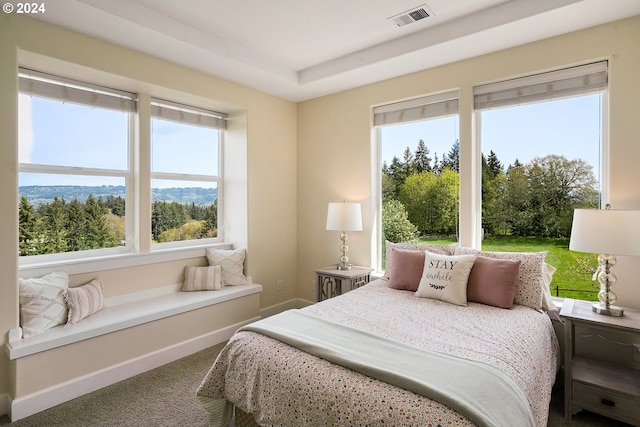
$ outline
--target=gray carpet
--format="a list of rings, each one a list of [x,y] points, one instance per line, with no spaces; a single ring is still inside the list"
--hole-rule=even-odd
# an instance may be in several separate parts
[[[206,413],[200,406],[194,393],[224,344],[220,344],[187,357],[60,405],[11,424],[7,416],[0,417],[0,426],[13,427],[135,427],[141,426],[192,427],[208,426]],[[562,413],[563,407],[562,389],[554,390],[550,411],[549,426],[554,427],[576,426],[583,427],[622,427],[627,425],[584,411],[576,415],[571,423],[565,423]]]

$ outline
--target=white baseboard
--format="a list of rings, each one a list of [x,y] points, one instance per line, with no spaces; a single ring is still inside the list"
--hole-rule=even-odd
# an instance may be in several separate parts
[[[10,402],[10,397],[8,393],[3,393],[5,394],[0,394],[0,416],[4,415],[9,414]]]
[[[134,376],[195,353],[204,349],[228,340],[239,328],[260,318],[256,317],[247,321],[238,323],[180,343],[156,351],[101,370],[13,400],[9,406],[10,396],[5,397],[5,405],[10,407],[10,417],[13,422],[99,389]],[[2,414],[3,399],[0,394],[0,414]]]
[[[262,309],[260,311],[260,317],[265,318],[271,316],[290,309],[295,309],[302,308],[309,305],[314,304],[314,302],[309,301],[298,298],[294,298]]]

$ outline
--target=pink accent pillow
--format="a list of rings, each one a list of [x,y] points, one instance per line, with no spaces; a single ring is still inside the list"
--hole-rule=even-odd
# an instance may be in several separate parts
[[[391,251],[392,266],[388,271],[389,279],[389,286],[394,289],[416,291],[419,285],[424,267],[425,255],[425,251],[407,250],[394,247]]]
[[[467,300],[470,302],[476,302],[497,307],[509,309],[513,307],[517,284],[519,276],[520,260],[496,259],[481,256],[477,256],[468,279],[467,292]]]

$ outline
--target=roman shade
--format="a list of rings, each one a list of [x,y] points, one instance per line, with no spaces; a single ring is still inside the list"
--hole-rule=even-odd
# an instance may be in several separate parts
[[[226,115],[222,113],[181,104],[169,101],[151,98],[151,116],[160,119],[200,126],[218,129],[226,129]]]
[[[454,115],[459,114],[459,92],[457,90],[447,92],[379,106],[373,108],[373,116],[374,126],[384,126],[417,121]]]
[[[131,112],[136,112],[136,94],[73,80],[44,73],[24,68],[19,68],[19,89],[20,93],[66,102],[120,111]]]
[[[553,71],[504,81],[482,85],[474,87],[474,109],[479,110],[485,110],[503,107],[528,104],[544,101],[602,92],[607,89],[608,61],[592,63]]]

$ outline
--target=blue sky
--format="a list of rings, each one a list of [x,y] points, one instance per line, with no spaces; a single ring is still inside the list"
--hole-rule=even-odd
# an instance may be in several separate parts
[[[505,167],[516,159],[525,164],[534,157],[549,154],[564,154],[568,159],[582,158],[594,166],[594,173],[599,177],[600,135],[600,95],[586,96],[524,106],[491,110],[482,113],[482,149],[485,154],[493,150]],[[128,117],[125,113],[97,109],[20,95],[20,162],[118,169],[126,169],[127,150],[126,141]],[[218,170],[211,170],[210,166],[217,163],[217,145],[210,142],[215,130],[153,119],[154,150],[152,157],[152,168],[157,171],[179,173],[216,174]],[[395,154],[401,159],[406,146],[414,152],[420,138],[424,140],[433,159],[435,153],[439,159],[450,150],[453,143],[459,138],[457,117],[444,118],[382,128],[382,157],[389,164]],[[56,175],[37,176],[21,174],[20,185],[123,185],[122,179],[102,177],[97,178]],[[156,182],[156,186],[169,187],[172,183]],[[180,182],[179,186],[199,185],[199,183]],[[55,114],[62,111],[66,114]]]
[[[488,154],[491,149],[497,154],[499,160],[506,166],[516,159],[525,164],[534,158],[550,154],[561,154],[570,159],[582,158],[594,167],[594,176],[599,177],[601,124],[600,120],[600,95],[585,96],[516,107],[491,110],[483,112],[481,118],[481,141],[483,153]],[[459,138],[457,117],[444,118],[382,128],[382,159],[390,164],[394,154],[402,160],[404,151],[407,146],[414,152],[419,140],[423,138],[433,160],[435,152],[441,160],[444,153],[448,153],[453,143]]]
[[[102,109],[94,109],[74,104],[20,95],[20,140],[19,161],[23,163],[46,164],[122,170],[127,168],[127,145],[129,117],[127,113]],[[152,170],[160,172],[217,175],[218,154],[217,131],[209,128],[184,125],[178,123],[153,119],[152,124],[153,134]],[[49,174],[45,175],[21,173],[19,185],[125,185],[122,178],[96,177]],[[155,181],[157,187],[176,186],[206,186],[201,183],[183,181],[175,182]]]

